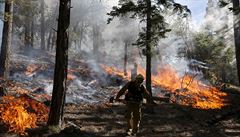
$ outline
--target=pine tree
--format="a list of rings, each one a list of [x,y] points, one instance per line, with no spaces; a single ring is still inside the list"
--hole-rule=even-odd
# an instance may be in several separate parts
[[[160,39],[166,37],[166,35],[165,34],[171,30],[167,28],[168,25],[165,20],[163,14],[165,10],[169,9],[173,9],[173,11],[177,13],[182,14],[190,13],[189,8],[188,10],[186,6],[179,5],[181,4],[176,3],[172,0],[134,0],[136,1],[130,0],[119,0],[119,6],[115,6],[113,7],[111,12],[107,14],[112,17],[108,19],[108,23],[110,23],[113,19],[115,17],[123,16],[130,13],[131,14],[131,18],[136,18],[140,19],[141,24],[143,22],[147,25],[144,27],[142,27],[142,32],[139,33],[139,37],[135,44],[133,45],[138,45],[138,46],[143,48],[143,54],[147,55],[146,56],[146,87],[148,91],[152,94],[151,89],[151,66],[152,50],[152,46],[157,46],[158,43]]]
[[[68,45],[69,41],[68,36],[68,30],[70,22],[70,12],[71,0],[60,0],[59,11],[58,25],[57,36],[56,58],[56,60],[54,74],[54,80],[53,91],[52,96],[50,113],[49,114],[48,125],[54,125],[58,126],[62,125],[65,100],[66,92],[67,71],[68,61]]]
[[[240,85],[240,22],[239,17],[240,19],[240,9],[239,0],[219,0],[220,4],[219,3],[220,7],[224,7],[232,3],[232,7],[228,8],[232,11],[233,11],[234,19],[234,38],[235,46],[236,62],[237,68],[238,82]]]
[[[9,62],[10,50],[12,38],[12,27],[13,9],[13,1],[11,0],[6,0],[5,3],[4,21],[3,29],[2,40],[1,50],[0,59],[0,77],[7,78],[8,78],[9,74]]]
[[[240,24],[239,19],[240,15],[239,13],[240,9],[239,0],[234,0],[232,1],[233,3],[234,19],[234,37],[235,45],[236,61],[237,67],[238,77],[238,81],[240,85]]]
[[[41,22],[41,49],[44,50],[45,50],[45,13],[44,15],[45,11],[45,4],[44,0],[41,0],[41,7],[40,5],[41,9],[40,7],[41,19],[40,18]]]

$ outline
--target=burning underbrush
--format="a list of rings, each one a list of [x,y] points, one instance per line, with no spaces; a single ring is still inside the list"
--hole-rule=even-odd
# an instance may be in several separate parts
[[[159,68],[156,74],[152,75],[152,82],[154,86],[157,89],[156,92],[157,96],[162,96],[163,93],[170,96],[170,101],[176,103],[183,105],[191,106],[195,108],[204,109],[219,109],[226,105],[227,105],[227,100],[226,98],[227,94],[223,92],[212,86],[207,85],[200,81],[196,79],[196,75],[192,75],[186,74],[182,77],[180,77],[174,69],[170,66],[166,65],[165,67],[161,68]],[[124,75],[124,72],[116,68],[102,65],[103,70],[105,70],[108,74],[115,75],[124,79],[129,80],[131,79],[129,73],[127,74],[129,75]],[[145,71],[142,67],[138,67],[137,72],[145,76]],[[161,88],[165,90],[157,90]]]
[[[21,133],[19,134],[24,135],[26,135],[25,130],[29,128],[33,128],[37,127],[37,123],[46,122],[48,116],[49,108],[48,108],[42,103],[36,101],[27,97],[23,95],[19,97],[10,96],[6,96],[2,97],[2,98],[0,106],[0,111],[1,121],[5,123],[9,128],[9,132]]]
[[[34,90],[34,92],[32,92],[27,89],[25,89],[23,84],[21,83],[11,81],[1,80],[0,83],[0,88],[2,93],[2,97],[0,97],[0,123],[2,123],[7,127],[9,132],[12,132],[17,133],[21,135],[27,135],[26,130],[27,129],[32,128],[36,128],[38,124],[39,124],[43,123],[47,121],[49,109],[43,102],[50,99],[47,95],[38,93],[37,92],[39,89]]]
[[[9,128],[9,131],[19,133],[23,135],[25,134],[25,130],[29,128],[35,128],[39,123],[46,122],[49,108],[44,105],[45,101],[50,101],[53,82],[53,64],[48,63],[52,61],[45,58],[45,62],[34,62],[30,65],[28,61],[24,61],[22,56],[19,56],[14,64],[18,63],[20,65],[12,65],[13,74],[11,78],[14,79],[15,83],[7,81],[0,83],[0,87],[7,87],[7,91],[11,96],[3,96],[0,101],[0,120],[6,124]],[[101,69],[95,71],[96,67],[92,68],[84,61],[76,60],[71,60],[68,74],[66,102],[69,103],[86,104],[99,105],[108,101],[110,96],[114,96],[119,89],[119,86],[130,80],[130,71],[124,76],[124,72],[116,68],[104,65],[100,65]],[[178,104],[191,106],[195,108],[206,109],[219,109],[226,105],[226,93],[219,91],[216,87],[209,86],[196,79],[196,77],[187,74],[181,77],[169,66],[166,66],[158,70],[152,77],[152,84],[153,82],[154,95],[159,97],[164,96],[169,96],[170,101]],[[138,73],[145,75],[145,69],[138,67]]]

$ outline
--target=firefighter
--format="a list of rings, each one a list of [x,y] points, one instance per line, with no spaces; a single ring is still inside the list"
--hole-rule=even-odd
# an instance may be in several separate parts
[[[152,100],[151,96],[143,84],[144,78],[141,74],[138,74],[135,79],[129,82],[124,86],[120,90],[117,95],[115,99],[117,101],[121,101],[119,100],[120,96],[121,96],[125,94],[126,107],[127,107],[125,116],[127,120],[127,134],[130,135],[136,135],[139,129],[139,126],[141,118],[141,110],[143,99],[144,98],[145,98],[150,102],[154,104],[157,104]]]

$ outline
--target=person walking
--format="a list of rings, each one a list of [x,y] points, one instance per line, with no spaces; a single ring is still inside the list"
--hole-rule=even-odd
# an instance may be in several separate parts
[[[123,95],[125,94],[126,107],[126,115],[125,115],[127,122],[127,134],[130,135],[136,135],[138,132],[141,119],[141,111],[143,100],[143,98],[146,98],[148,103],[149,102],[153,104],[156,104],[153,100],[151,96],[143,84],[144,79],[143,75],[139,74],[138,74],[135,79],[132,80],[122,87],[118,93],[117,94],[115,99],[116,101],[120,101],[119,98]]]

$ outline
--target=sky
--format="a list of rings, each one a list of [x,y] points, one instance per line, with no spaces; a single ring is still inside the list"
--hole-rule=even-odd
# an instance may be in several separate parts
[[[190,10],[191,10],[192,16],[192,20],[194,24],[201,24],[204,18],[204,16],[206,12],[206,8],[208,0],[176,0],[174,1],[183,5],[187,5]]]

